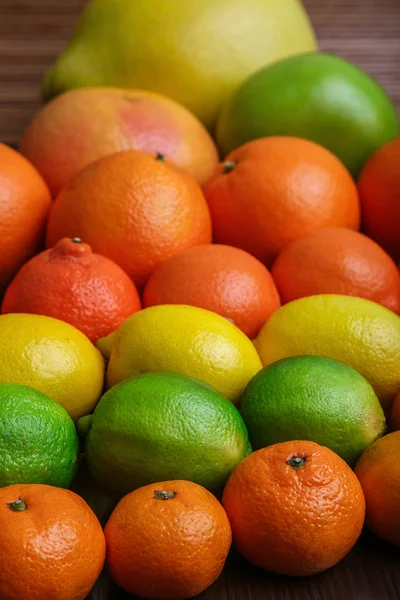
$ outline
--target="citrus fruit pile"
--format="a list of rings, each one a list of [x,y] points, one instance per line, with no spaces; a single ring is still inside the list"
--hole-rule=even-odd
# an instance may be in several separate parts
[[[179,32],[187,29],[200,58],[197,72],[168,29],[162,35],[163,11],[158,0],[132,2],[134,18],[143,25],[141,48],[152,59],[148,19],[153,24],[155,50],[164,34],[165,65],[158,65],[159,81],[144,74],[136,43],[120,42],[137,60],[135,75],[114,65],[106,21],[117,21],[129,10],[124,0],[108,3],[89,3],[71,47],[46,77],[45,96],[54,97],[32,119],[17,151],[0,143],[0,595],[1,600],[84,600],[106,564],[110,575],[127,592],[146,599],[183,600],[198,595],[214,583],[222,571],[232,543],[245,558],[265,570],[289,576],[308,576],[334,566],[354,547],[365,525],[392,544],[400,545],[400,144],[398,116],[385,91],[363,71],[335,56],[318,53],[304,12],[295,0],[287,4],[293,15],[284,21],[280,2],[212,2],[176,3],[182,10],[168,16]],[[224,16],[229,30],[234,8],[247,25],[220,39],[232,59],[225,71],[218,57],[213,74],[203,39],[213,19]],[[69,489],[90,472],[90,486],[109,495],[111,510],[100,520],[82,497]],[[267,48],[255,28],[253,49],[238,60],[248,30],[267,21],[279,30],[276,48]],[[109,50],[108,71],[93,82],[77,57],[93,60],[93,49]],[[284,43],[300,27],[297,43]]]

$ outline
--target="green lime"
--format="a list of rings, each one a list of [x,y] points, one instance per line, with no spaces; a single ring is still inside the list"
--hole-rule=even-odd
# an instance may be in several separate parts
[[[0,487],[21,483],[37,483],[66,488],[70,485],[78,465],[79,447],[78,436],[74,423],[64,408],[41,392],[26,386],[9,383],[0,383]]]
[[[250,381],[241,399],[241,413],[248,428],[250,440],[254,448],[258,449],[277,443],[292,440],[310,440],[330,448],[351,465],[355,463],[364,450],[385,432],[385,417],[378,399],[372,387],[363,376],[350,367],[332,359],[316,356],[300,356],[283,359],[264,368]]]
[[[286,135],[308,139],[325,146],[341,159],[353,175],[357,176],[368,158],[382,145],[399,135],[399,124],[395,108],[382,87],[364,72],[343,59],[323,53],[308,53],[285,59],[258,71],[248,78],[236,91],[221,113],[217,129],[217,141],[224,155],[247,142],[257,138],[278,135]]]
[[[123,381],[106,392],[92,415],[80,419],[78,425],[80,433],[86,437],[86,461],[92,476],[111,494],[121,496],[141,486],[165,480],[182,479],[193,481],[216,493],[221,491],[230,474],[241,460],[251,452],[246,427],[238,411],[233,404],[212,387],[190,377],[177,373],[145,373]]]

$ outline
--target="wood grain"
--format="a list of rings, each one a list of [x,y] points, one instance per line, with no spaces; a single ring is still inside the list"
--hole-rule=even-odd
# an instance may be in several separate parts
[[[0,140],[9,143],[17,143],[30,119],[40,106],[40,85],[44,73],[64,47],[86,0],[0,0]],[[396,104],[400,107],[400,0],[303,0],[317,32],[321,50],[335,53],[353,62],[374,76],[389,92]]]

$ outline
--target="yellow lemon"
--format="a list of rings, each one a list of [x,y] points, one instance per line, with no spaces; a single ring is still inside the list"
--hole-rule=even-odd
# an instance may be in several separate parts
[[[107,377],[107,382],[110,387],[129,377],[145,372],[176,372],[193,377],[211,385],[232,401],[237,402],[248,382],[263,366],[251,341],[234,325],[223,317],[203,309],[185,305],[158,305],[138,312],[128,318],[112,336],[100,341],[98,345],[105,355],[110,355]],[[112,344],[111,354],[108,348]]]
[[[350,366],[363,375],[373,387],[385,411],[389,409],[396,393],[400,388],[400,317],[378,304],[360,298],[330,294],[307,297],[296,300],[278,309],[264,326],[254,342],[264,366],[286,357],[305,355],[318,355],[337,360]]]
[[[50,317],[30,314],[8,314],[0,316],[0,383],[8,382],[26,385],[41,391],[63,406],[74,420],[92,411],[102,392],[104,373],[104,361],[100,353],[84,334],[69,324]]]

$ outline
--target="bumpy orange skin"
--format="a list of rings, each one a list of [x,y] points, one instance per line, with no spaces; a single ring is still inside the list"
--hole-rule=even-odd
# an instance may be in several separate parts
[[[394,402],[392,406],[390,418],[390,428],[393,432],[394,431],[400,430],[400,389],[399,391],[395,398]]]
[[[45,485],[14,485],[0,489],[0,598],[4,600],[21,600],[25,598],[31,600],[84,600],[100,574],[105,560],[105,539],[100,523],[85,501],[73,492]],[[13,512],[8,505],[21,498],[27,507],[24,512]]]
[[[363,229],[367,235],[380,244],[397,262],[400,258],[400,136],[381,147],[367,162],[358,181],[358,187],[361,201],[363,220]]]
[[[249,254],[237,248],[215,244],[192,247],[171,258],[158,268],[147,283],[143,296],[144,307],[162,304],[185,304],[195,306],[209,310],[228,318],[250,338],[254,338],[273,312],[279,308],[280,304],[279,296],[270,273],[262,263]]]
[[[215,497],[201,486],[188,481],[168,481],[142,487],[124,497],[116,507],[105,528],[107,547],[107,566],[115,582],[130,593],[144,598],[163,600],[183,600],[197,595],[214,583],[222,571],[231,543],[231,530],[225,511]],[[154,497],[157,490],[177,493],[172,499],[161,500]]]
[[[400,499],[400,430],[385,436],[377,441],[364,452],[356,465],[355,472],[362,486],[366,501],[366,525],[379,536],[393,544],[400,545],[400,513],[399,509]]]
[[[43,240],[47,215],[51,204],[50,192],[38,171],[20,154],[9,147],[0,143],[0,212],[1,216],[0,225],[0,293],[3,291],[22,264],[38,251]]]
[[[139,151],[129,150],[107,156],[90,165],[75,178],[57,197],[50,212],[47,231],[47,245],[52,247],[63,237],[79,237],[91,246],[93,251],[111,259],[121,266],[139,287],[143,286],[157,267],[170,257],[189,247],[211,242],[211,223],[209,211],[201,188],[194,178],[184,170],[158,158],[154,155]]]
[[[99,87],[72,90],[59,96],[44,106],[31,122],[22,140],[20,150],[36,167],[45,179],[54,195],[58,194],[61,190],[76,174],[90,163],[108,154],[128,149],[134,149],[162,153],[171,161],[187,169],[200,183],[204,183],[215,169],[219,159],[216,147],[210,135],[197,118],[180,104],[159,94],[138,90]]]
[[[334,565],[344,557],[355,544],[362,530],[365,513],[365,503],[360,484],[349,466],[331,450],[309,441],[291,441],[274,445],[255,452],[241,462],[232,474],[225,488],[222,502],[231,523],[234,541],[240,552],[249,560],[261,568],[278,573],[293,576],[306,576],[322,571]],[[286,462],[294,457],[307,457],[303,467],[295,469]]]
[[[9,313],[30,313],[48,316],[66,321],[84,333],[94,342],[116,330],[126,318],[141,308],[140,298],[135,286],[129,277],[116,263],[102,256],[93,253],[89,245],[64,238],[58,242],[54,248],[45,251],[33,258],[23,266],[9,286],[4,297],[1,310],[2,314]]]
[[[312,295],[333,293],[361,297],[378,303],[400,314],[400,276],[396,265],[389,255],[375,242],[358,232],[343,228],[325,228],[311,233],[294,241],[284,248],[275,262],[271,271],[281,297],[283,304],[299,298]]]
[[[358,230],[360,222],[360,211],[357,189],[349,173],[341,162],[326,149],[310,141],[288,137],[272,137],[255,140],[231,152],[218,167],[204,188],[212,217],[214,238],[216,242],[239,247],[253,255],[269,266],[288,243],[301,236],[324,227],[345,227]]]

